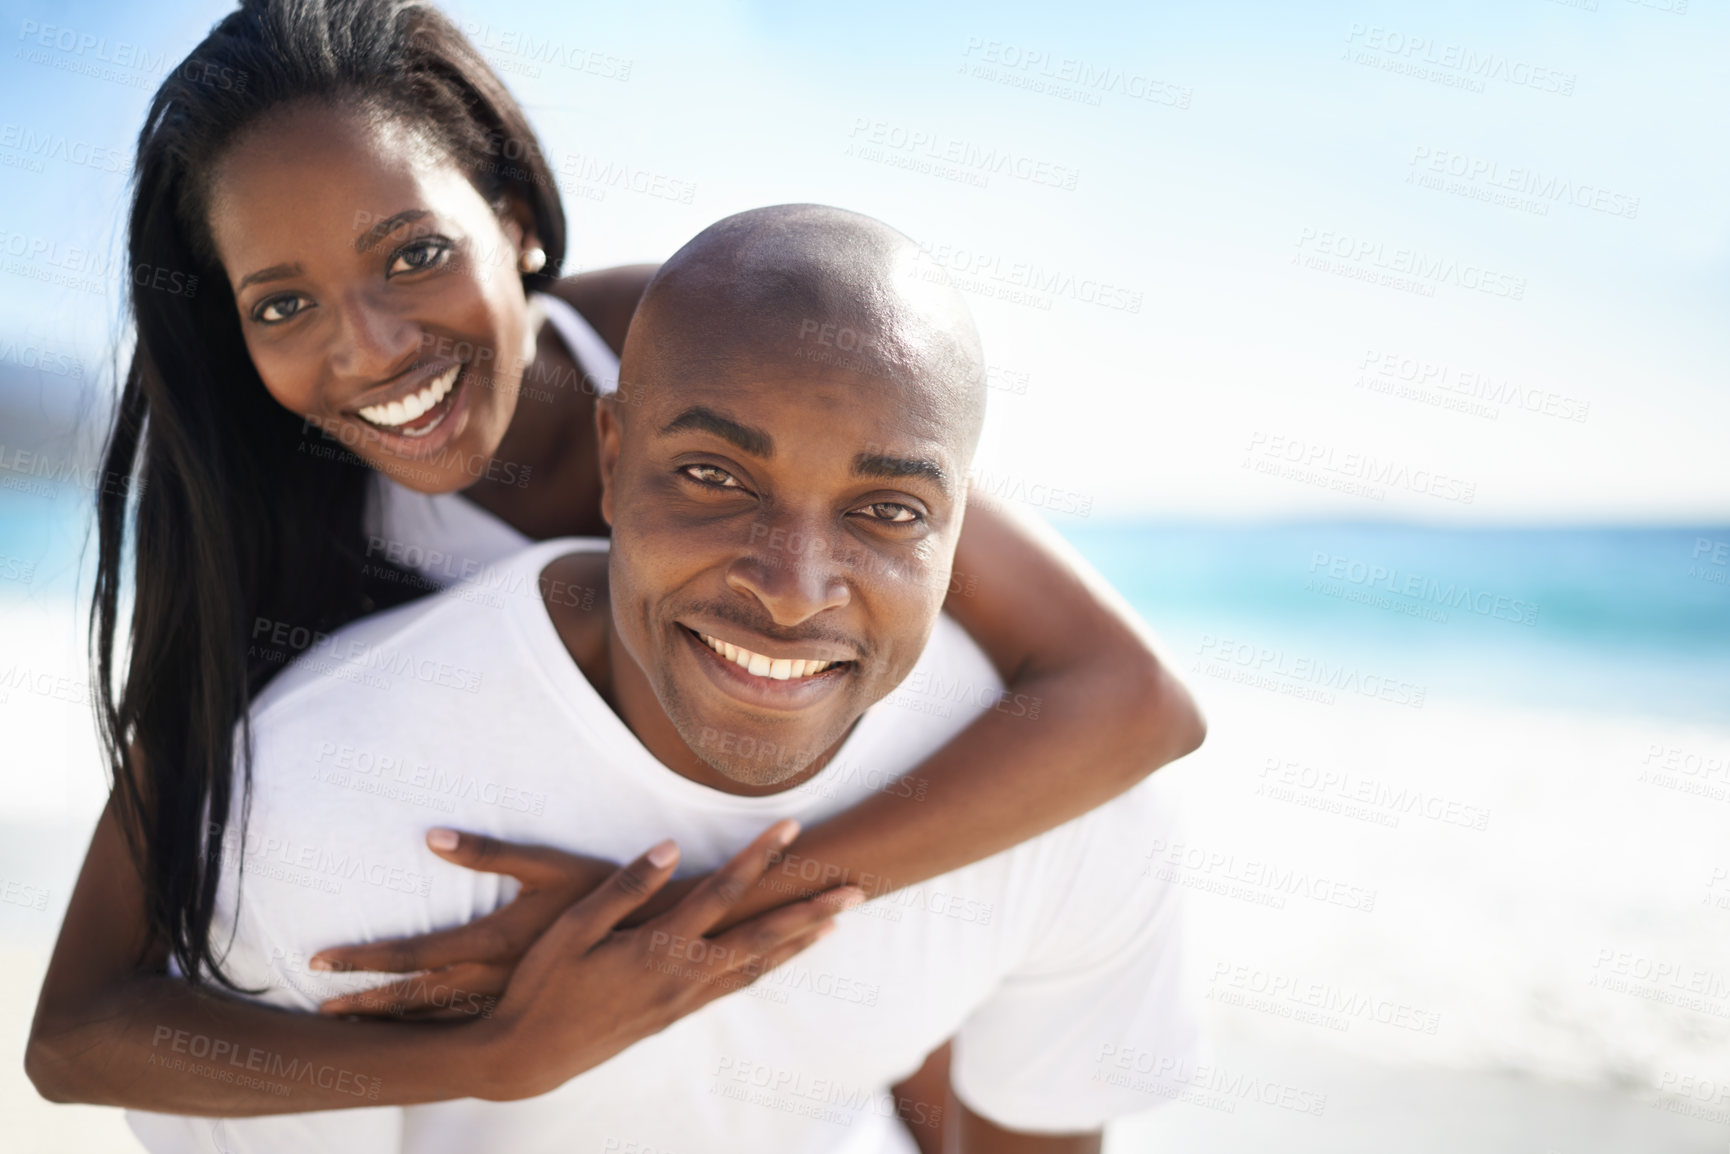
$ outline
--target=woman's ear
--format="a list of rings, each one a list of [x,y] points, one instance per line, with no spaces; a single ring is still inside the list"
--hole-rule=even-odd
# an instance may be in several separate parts
[[[513,249],[507,255],[511,264],[520,270],[522,254],[542,248],[537,232],[533,213],[528,204],[522,197],[514,192],[506,192],[502,197],[498,210],[502,228]]]
[[[602,490],[600,500],[600,512],[610,528],[613,524],[613,500],[615,475],[620,453],[622,429],[617,399],[612,396],[597,397],[595,409],[598,452]]]

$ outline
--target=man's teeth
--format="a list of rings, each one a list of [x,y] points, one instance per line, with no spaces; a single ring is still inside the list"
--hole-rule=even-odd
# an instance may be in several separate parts
[[[452,366],[415,394],[401,400],[359,409],[359,415],[373,424],[388,427],[400,426],[418,418],[436,406],[451,390],[462,367],[460,363]]]
[[[840,662],[793,659],[774,659],[744,649],[699,632],[699,637],[715,652],[745,669],[753,675],[779,680],[808,677],[823,671]]]

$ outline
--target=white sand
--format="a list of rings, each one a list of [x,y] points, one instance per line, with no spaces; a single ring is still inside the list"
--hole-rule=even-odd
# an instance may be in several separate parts
[[[1431,700],[1421,711],[1368,700],[1321,705],[1201,678],[1213,732],[1201,753],[1165,772],[1187,815],[1191,941],[1197,992],[1244,1042],[1342,1052],[1376,1062],[1517,1074],[1595,1089],[1653,1093],[1693,1078],[1727,1088],[1715,1106],[1730,1117],[1730,793],[1723,776],[1730,765],[1730,733],[1662,723],[1509,710]],[[1334,902],[1279,890],[1289,874],[1306,879]],[[1321,1022],[1298,1022],[1296,1011],[1316,1001],[1340,1011]],[[1641,780],[1674,752],[1682,772]],[[1330,772],[1346,787],[1304,788]],[[1683,792],[1712,776],[1715,795]],[[1487,810],[1486,829],[1461,824]],[[1347,811],[1346,795],[1373,799]],[[1284,896],[1283,910],[1256,902]],[[1224,882],[1237,896],[1206,892]]]
[[[1107,1134],[1106,1154],[1391,1154],[1724,1154],[1730,1147],[1730,1130],[1721,1124],[1669,1113],[1633,1097],[1501,1075],[1392,1066],[1326,1052],[1216,1045],[1214,1059],[1221,1068],[1249,1072],[1280,1085],[1323,1089],[1327,1095],[1319,1117],[1259,1103],[1253,1093],[1238,1100],[1230,1113],[1217,1101],[1203,1105],[1177,1102],[1120,1123]]]

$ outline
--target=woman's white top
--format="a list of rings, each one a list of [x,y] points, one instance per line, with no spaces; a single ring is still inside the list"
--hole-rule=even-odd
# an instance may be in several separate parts
[[[375,471],[366,513],[367,561],[393,564],[420,574],[431,587],[442,588],[477,577],[487,569],[531,543],[530,539],[506,522],[457,493],[429,495],[410,490]],[[534,298],[584,376],[586,385],[600,396],[616,391],[620,361],[603,339],[571,304],[546,292]]]

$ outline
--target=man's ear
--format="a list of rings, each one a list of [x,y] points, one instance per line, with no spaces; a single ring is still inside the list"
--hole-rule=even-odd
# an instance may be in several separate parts
[[[610,528],[613,524],[613,499],[615,475],[620,453],[622,428],[617,399],[611,396],[597,397],[595,409],[598,451],[602,489],[600,501],[601,514]]]

